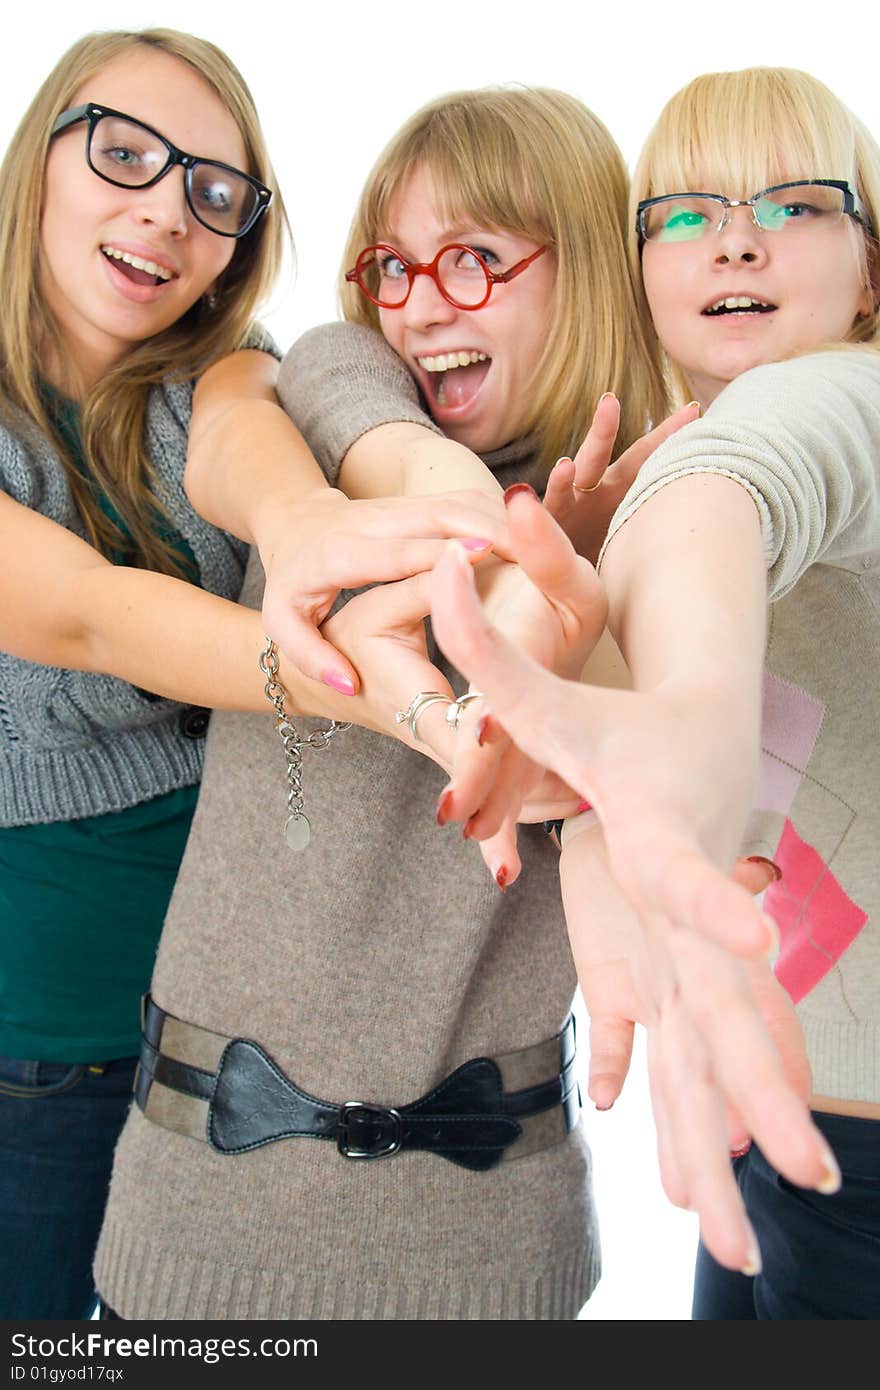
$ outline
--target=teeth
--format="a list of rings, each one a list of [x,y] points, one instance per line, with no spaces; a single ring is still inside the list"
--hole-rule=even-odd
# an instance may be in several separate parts
[[[728,297],[720,299],[710,306],[710,312],[717,312],[724,308],[729,310],[746,309],[753,307],[764,308],[769,307],[766,302],[757,300],[747,296],[728,296]]]
[[[172,279],[172,272],[165,267],[161,266],[156,263],[117,249],[111,246],[106,245],[101,247],[102,252],[109,257],[127,263],[140,270],[166,281]]]
[[[475,363],[488,360],[487,355],[474,349],[470,351],[460,351],[432,356],[417,357],[418,364],[427,372],[444,372]]]

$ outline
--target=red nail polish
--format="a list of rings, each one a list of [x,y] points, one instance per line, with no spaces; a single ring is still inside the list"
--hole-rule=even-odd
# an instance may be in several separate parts
[[[539,500],[535,491],[529,484],[520,482],[511,485],[505,490],[504,497],[505,506],[507,505],[513,496],[523,493],[529,494],[537,500]]]
[[[444,826],[450,818],[450,804],[452,796],[452,791],[448,788],[441,793],[437,803],[436,814],[437,825]]]
[[[480,717],[475,728],[475,735],[478,746],[482,747],[493,742],[497,735],[497,727],[493,722],[490,714],[485,714]]]
[[[494,876],[498,887],[502,892],[506,889],[509,879],[509,872],[508,867],[502,864],[497,869]]]
[[[462,829],[462,837],[465,839],[471,839],[474,833],[474,823],[478,813],[476,813],[467,819]]]
[[[782,871],[778,864],[777,864],[766,856],[747,856],[747,862],[762,864],[768,867],[772,872],[774,881],[779,882],[783,876]]]
[[[577,804],[576,813],[578,814],[592,809],[592,804],[587,800],[582,800]]]

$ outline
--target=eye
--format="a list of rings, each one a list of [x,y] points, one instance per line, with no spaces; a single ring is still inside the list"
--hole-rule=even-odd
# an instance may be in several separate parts
[[[97,152],[98,156],[103,163],[123,168],[131,168],[136,169],[148,163],[143,151],[135,149],[132,145],[118,143],[102,145]]]
[[[471,254],[462,251],[459,256],[457,267],[464,271],[481,271],[480,260],[486,266],[491,267],[500,264],[500,258],[497,254],[487,247],[479,245],[469,247]]]
[[[770,203],[766,210],[762,207],[762,219],[768,224],[780,225],[793,220],[814,218],[822,215],[824,210],[806,202],[800,201],[781,205]]]
[[[697,238],[709,224],[709,218],[703,213],[694,209],[676,208],[664,214],[660,231],[660,239],[666,241],[682,241]]]
[[[234,205],[233,191],[229,184],[219,181],[201,184],[198,188],[198,200],[209,210],[222,213],[231,211]]]
[[[378,258],[378,266],[381,277],[393,280],[397,280],[406,277],[406,264],[401,257],[390,253],[381,253]]]

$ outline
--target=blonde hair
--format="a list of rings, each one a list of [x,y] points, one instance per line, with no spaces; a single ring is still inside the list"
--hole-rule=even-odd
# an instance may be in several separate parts
[[[343,270],[353,265],[361,249],[388,235],[390,202],[418,167],[430,170],[444,220],[466,217],[491,228],[517,233],[551,246],[557,263],[551,331],[535,371],[534,387],[521,424],[521,434],[535,436],[545,473],[560,454],[573,453],[585,436],[599,395],[612,389],[621,399],[621,427],[616,446],[618,454],[644,431],[648,418],[660,419],[665,407],[659,352],[641,329],[626,248],[628,179],[622,156],[604,125],[576,98],[553,89],[487,88],[445,95],[420,109],[389,142],[369,175],[351,225]],[[379,329],[378,310],[358,289],[341,280],[340,297],[345,318]]]
[[[134,539],[137,564],[180,575],[181,561],[171,545],[154,534],[160,505],[151,488],[153,472],[145,444],[145,414],[150,387],[166,378],[191,379],[213,361],[243,345],[257,307],[271,289],[280,268],[287,225],[251,95],[239,71],[219,48],[207,41],[176,31],[158,28],[140,31],[114,31],[85,35],[64,54],[38,92],[20,124],[0,169],[0,282],[3,292],[3,312],[0,316],[0,407],[5,423],[17,430],[30,425],[56,445],[91,542],[106,555],[129,548],[119,528],[104,513],[94,492],[104,492]],[[140,47],[165,53],[188,65],[209,85],[235,119],[247,151],[248,171],[275,191],[272,205],[254,229],[237,244],[209,299],[205,296],[168,329],[137,345],[83,396],[81,423],[82,444],[96,487],[83,479],[50,417],[41,395],[41,376],[49,347],[64,363],[71,387],[77,387],[76,364],[65,361],[59,333],[39,290],[40,230],[45,170],[53,124],[85,82],[118,57]]]
[[[821,81],[796,69],[759,67],[736,71],[706,74],[695,79],[670,99],[647,138],[633,176],[629,224],[631,262],[636,273],[641,311],[651,323],[642,283],[636,213],[638,201],[662,194],[689,190],[719,191],[733,197],[745,197],[764,187],[801,178],[836,178],[850,182],[868,226],[853,225],[864,285],[872,290],[873,313],[856,319],[844,343],[827,346],[880,346],[880,247],[877,240],[880,215],[880,147],[868,130]],[[680,372],[674,367],[670,372],[678,392],[685,386]]]

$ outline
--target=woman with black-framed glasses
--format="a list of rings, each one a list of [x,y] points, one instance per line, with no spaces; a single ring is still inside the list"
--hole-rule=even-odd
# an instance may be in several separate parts
[[[141,1011],[165,911],[194,813],[210,705],[265,710],[265,682],[256,661],[265,641],[260,616],[237,605],[249,539],[272,550],[271,527],[290,529],[302,493],[334,503],[300,518],[303,551],[315,542],[317,581],[328,581],[319,541],[339,529],[341,510],[301,440],[290,448],[288,506],[259,524],[259,488],[252,488],[240,515],[241,540],[197,516],[182,487],[195,380],[214,359],[249,347],[271,377],[275,348],[252,318],[277,275],[285,224],[251,96],[231,61],[211,43],[171,30],[88,35],[64,55],[32,101],[0,169],[0,530],[4,542],[0,605],[0,1314],[6,1318],[86,1318],[96,1301],[91,1266],[105,1200],[114,1144],[130,1103]],[[428,563],[446,534],[498,538],[502,529],[464,501],[446,501],[430,517],[404,503],[378,517],[357,513],[358,548],[348,547],[330,579],[338,585],[409,574]],[[372,660],[384,679],[395,663],[380,590],[324,629],[325,684],[284,671],[298,710],[394,726],[388,693],[376,706],[333,690],[336,639],[353,651],[371,635],[383,651]],[[416,649],[412,661],[430,684],[433,668]]]

